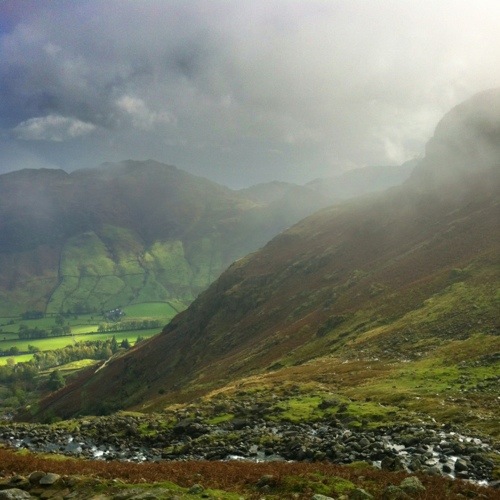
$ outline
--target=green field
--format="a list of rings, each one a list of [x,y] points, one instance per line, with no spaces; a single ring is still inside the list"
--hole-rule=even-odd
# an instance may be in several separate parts
[[[126,338],[133,345],[139,336],[143,338],[148,338],[159,333],[162,328],[119,331],[111,331],[102,333],[98,332],[99,325],[107,321],[99,314],[83,314],[64,317],[64,324],[71,326],[71,335],[38,339],[19,339],[18,334],[20,325],[24,325],[31,329],[37,328],[49,330],[56,325],[55,315],[33,320],[23,320],[19,317],[15,318],[0,317],[0,351],[5,352],[15,346],[22,354],[14,356],[0,356],[0,365],[6,364],[8,359],[14,359],[15,363],[28,361],[32,358],[33,354],[26,354],[29,345],[43,351],[48,351],[63,348],[76,342],[105,340],[114,336],[119,343]],[[162,325],[167,324],[183,307],[179,303],[157,302],[130,305],[124,308],[124,321],[129,320],[151,319],[160,320]]]
[[[28,345],[37,347],[42,351],[48,351],[63,348],[75,342],[105,340],[115,336],[118,343],[127,338],[131,344],[134,344],[138,336],[145,338],[151,337],[159,333],[159,329],[152,329],[150,330],[134,330],[118,332],[99,333],[60,337],[45,339],[23,340],[12,341],[6,344],[7,349],[15,345],[21,351],[28,351]],[[32,354],[24,354],[16,356],[4,356],[0,357],[0,365],[7,363],[7,359],[14,358],[15,362],[21,362],[28,361],[32,358]],[[3,341],[1,343],[2,349],[5,349]]]
[[[142,303],[130,305],[123,308],[123,310],[127,317],[136,318],[159,318],[169,320],[179,312],[185,308],[181,303],[175,302],[151,302],[149,303]]]

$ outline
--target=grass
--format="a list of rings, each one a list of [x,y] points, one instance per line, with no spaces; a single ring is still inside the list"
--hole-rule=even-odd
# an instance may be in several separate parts
[[[8,342],[7,348],[13,346],[17,347],[22,351],[28,351],[28,345],[40,348],[41,351],[49,351],[65,347],[75,342],[81,342],[111,339],[114,335],[118,343],[127,338],[133,344],[138,336],[148,338],[159,333],[159,328],[144,330],[133,330],[116,332],[98,333],[91,333],[72,336],[55,337],[46,339],[19,340]],[[16,356],[11,356],[17,360]],[[1,363],[2,357],[0,358]]]
[[[224,422],[227,422],[233,420],[235,415],[231,413],[224,413],[213,417],[206,420],[205,421],[207,424],[214,425],[220,424]]]
[[[60,273],[60,283],[52,294],[46,308],[48,312],[109,309],[145,302],[160,302],[170,299],[180,302],[180,307],[173,306],[177,312],[191,302],[200,289],[195,275],[200,272],[200,266],[192,263],[186,258],[183,243],[179,241],[158,241],[146,248],[135,233],[123,228],[107,225],[97,232],[91,231],[69,238],[61,254]],[[223,264],[218,262],[217,273]]]
[[[465,339],[449,342],[437,349],[427,358],[393,366],[391,370],[382,377],[367,378],[360,384],[351,384],[347,381],[342,392],[352,398],[370,398],[386,405],[393,405],[401,409],[419,414],[426,414],[439,421],[463,424],[498,439],[500,437],[494,410],[497,395],[496,386],[498,379],[498,362],[491,356],[500,347],[498,338],[490,335],[478,334]]]
[[[56,325],[55,317],[46,317],[36,320],[29,320],[23,321],[19,318],[0,318],[0,323],[4,328],[8,327],[14,331],[4,334],[5,340],[0,340],[0,350],[7,352],[15,346],[22,354],[15,356],[0,356],[0,367],[12,363],[16,364],[29,361],[33,358],[33,354],[24,354],[28,351],[35,349],[45,352],[61,349],[79,342],[108,340],[114,336],[119,345],[125,338],[132,346],[138,337],[145,339],[158,334],[161,330],[161,326],[150,329],[130,330],[115,332],[97,332],[99,322],[102,318],[90,314],[64,318],[64,322],[71,326],[72,334],[59,337],[52,337],[41,339],[19,339],[17,333],[21,324],[25,324],[28,328],[32,329],[36,327],[49,330]],[[159,319],[166,322],[177,313],[170,304],[162,303],[138,304],[129,311],[136,314],[133,320],[148,319]],[[96,361],[86,359],[57,367],[65,376],[74,374],[96,363]],[[17,408],[23,401],[14,393],[16,387],[12,386],[6,398],[1,401],[0,410],[10,411],[10,408]],[[45,373],[40,373],[39,380],[43,380],[56,367],[53,367]],[[30,395],[32,399],[37,397],[33,391]],[[146,318],[138,315],[148,313]],[[126,319],[133,319],[127,315]]]
[[[24,355],[10,356],[4,356],[0,357],[0,366],[5,365],[9,363],[8,359],[13,359],[15,364],[16,363],[21,363],[30,361],[33,357],[33,354],[22,354]]]
[[[318,407],[322,400],[321,396],[315,395],[304,395],[301,397],[290,398],[284,402],[277,403],[276,408],[280,419],[292,422],[310,421],[321,418],[323,416],[323,412],[319,411]]]
[[[340,477],[334,476],[329,476],[318,473],[314,473],[303,476],[285,476],[280,487],[295,493],[308,494],[317,494],[327,496],[343,494],[347,493],[355,489],[355,485],[350,481]]]
[[[147,330],[131,330],[116,332],[109,332],[101,333],[97,332],[99,325],[104,320],[97,314],[83,314],[79,315],[71,315],[64,318],[64,322],[71,327],[71,335],[41,339],[18,339],[19,328],[22,323],[31,329],[37,327],[41,329],[49,330],[56,325],[54,316],[47,316],[43,318],[31,320],[23,320],[19,317],[0,317],[1,330],[0,335],[0,350],[7,352],[11,347],[16,347],[22,352],[28,351],[28,346],[32,346],[43,351],[47,351],[62,348],[77,342],[105,340],[115,336],[118,342],[127,339],[133,344],[138,336],[148,338],[160,332],[161,327]],[[150,319],[158,319],[167,324],[185,306],[178,302],[154,302],[150,303],[140,303],[131,305],[124,308],[126,314],[125,319],[133,320]],[[16,363],[28,361],[32,358],[32,354],[22,354],[15,356],[0,357],[0,365],[6,364],[9,358],[13,358]]]
[[[99,362],[92,359],[84,359],[82,360],[75,361],[62,365],[60,365],[56,368],[60,371],[65,373],[74,372],[84,368],[86,368],[95,364]],[[44,373],[47,374],[53,370],[51,369],[40,373]]]
[[[178,303],[160,302],[151,302],[147,303],[143,303],[128,305],[122,309],[126,313],[127,317],[138,318],[144,317],[153,318],[159,318],[167,320],[171,319],[178,312],[180,312]]]
[[[221,414],[232,412],[230,407],[222,405],[224,398],[251,398],[255,401],[267,401],[273,393],[276,397],[269,419],[303,423],[334,417],[351,427],[373,428],[407,422],[435,421],[459,426],[465,432],[487,436],[496,440],[500,439],[497,416],[498,394],[498,355],[500,344],[498,337],[487,334],[476,334],[461,340],[447,340],[432,351],[425,358],[398,362],[370,357],[370,352],[358,352],[359,358],[352,360],[330,355],[319,357],[309,361],[241,379],[213,392],[210,397],[221,404]],[[331,400],[330,405],[322,403]]]

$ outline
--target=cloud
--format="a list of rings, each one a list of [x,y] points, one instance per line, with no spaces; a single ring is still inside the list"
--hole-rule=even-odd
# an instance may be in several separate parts
[[[77,119],[56,115],[47,115],[49,116],[31,118],[17,125],[13,130],[17,137],[23,140],[32,140],[39,141],[39,140],[60,142],[87,135],[94,131],[96,127],[92,123],[87,123]]]
[[[142,99],[128,95],[124,95],[115,101],[118,109],[130,117],[133,128],[134,127],[145,130],[150,130],[156,125],[164,123],[169,123],[173,121],[173,117],[164,111],[159,112],[150,110]]]
[[[7,13],[4,31],[0,31],[0,130],[16,130],[16,137],[52,139],[54,145],[89,141],[83,151],[93,151],[92,160],[100,155],[102,160],[152,157],[227,183],[242,184],[274,178],[301,181],[333,173],[339,166],[393,163],[421,153],[439,118],[453,106],[478,91],[500,85],[498,30],[500,3],[495,0],[384,1],[258,0],[251,1],[186,0],[136,2],[125,0],[101,0],[36,2],[28,0],[29,9],[12,0],[4,0],[0,4]],[[43,149],[39,140],[40,151],[51,163],[88,165],[89,157],[78,156],[68,148]],[[74,120],[100,130],[98,134],[83,126],[79,141],[69,141],[68,125],[49,125],[48,116]]]

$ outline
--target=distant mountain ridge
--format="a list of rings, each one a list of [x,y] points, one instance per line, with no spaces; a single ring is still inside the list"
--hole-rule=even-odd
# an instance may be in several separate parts
[[[467,149],[469,168],[464,168],[461,153],[453,176],[449,175],[457,157],[453,145],[468,136],[467,121],[462,122],[462,109],[479,110],[470,132],[490,129],[491,113],[485,113],[483,128],[481,111],[497,100],[500,90],[476,96],[443,119],[435,134],[432,147],[406,183],[387,192],[349,201],[315,213],[274,238],[262,249],[236,262],[157,336],[127,354],[113,359],[96,374],[88,372],[77,382],[48,399],[41,408],[65,417],[79,413],[99,411],[104,400],[108,411],[123,408],[159,408],[167,402],[189,401],[229,385],[239,385],[246,377],[279,378],[307,377],[337,389],[345,381],[337,375],[344,363],[361,359],[357,370],[372,373],[376,383],[381,373],[395,371],[403,362],[410,363],[408,370],[422,370],[422,363],[437,352],[446,357],[432,360],[441,371],[450,366],[459,374],[459,366],[490,367],[492,349],[500,347],[497,335],[500,239],[497,228],[500,217],[500,155],[488,153],[488,161],[483,161],[482,151]],[[478,389],[465,418],[491,420],[491,394]],[[389,394],[398,388],[394,380],[393,390],[378,392],[376,384],[371,390],[375,401],[393,401]],[[467,401],[460,397],[464,382],[454,395],[463,407]],[[426,389],[413,385],[410,398]],[[355,381],[348,394],[360,394]],[[443,413],[441,402],[431,411]],[[456,405],[451,398],[443,407]],[[440,175],[440,168],[446,168],[446,176]],[[368,372],[373,364],[379,371]],[[429,171],[438,174],[429,180]],[[410,381],[420,372],[411,372]],[[441,151],[434,157],[434,147]],[[456,122],[465,123],[465,130]]]
[[[418,163],[418,159],[412,159],[399,166],[377,166],[351,170],[335,177],[316,179],[306,184],[306,186],[327,196],[335,198],[339,200],[345,200],[354,197],[385,190],[387,188],[399,185],[406,181],[410,176],[413,170]]]
[[[170,166],[151,160],[129,161],[67,173],[62,170],[22,170],[0,176],[0,314],[13,314],[29,310],[40,310],[54,313],[99,311],[138,302],[174,300],[186,306],[233,261],[258,248],[279,232],[310,213],[335,201],[335,197],[324,195],[305,187],[283,183],[272,183],[240,191],[236,191]]]

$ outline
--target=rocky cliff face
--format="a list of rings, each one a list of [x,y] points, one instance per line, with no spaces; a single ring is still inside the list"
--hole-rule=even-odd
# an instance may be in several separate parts
[[[413,177],[427,183],[428,188],[433,182],[438,184],[452,182],[460,176],[467,175],[487,169],[500,167],[500,89],[492,89],[476,95],[457,106],[444,116],[437,126],[434,135],[427,144],[425,159],[414,173]]]

